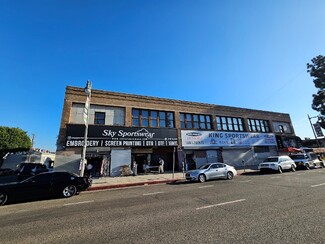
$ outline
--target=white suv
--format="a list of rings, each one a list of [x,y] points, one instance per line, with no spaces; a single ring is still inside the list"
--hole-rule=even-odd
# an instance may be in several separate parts
[[[261,172],[266,171],[276,171],[282,174],[283,170],[290,170],[294,172],[296,169],[296,165],[294,161],[288,156],[272,156],[267,158],[262,162],[264,163],[260,163],[258,168]]]

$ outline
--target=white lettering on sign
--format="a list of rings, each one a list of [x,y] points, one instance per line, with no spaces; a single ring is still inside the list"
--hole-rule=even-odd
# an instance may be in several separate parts
[[[84,141],[82,140],[68,140],[66,144],[67,147],[75,147],[84,146]],[[99,145],[99,141],[97,140],[91,140],[87,141],[87,146],[91,146],[96,147]]]

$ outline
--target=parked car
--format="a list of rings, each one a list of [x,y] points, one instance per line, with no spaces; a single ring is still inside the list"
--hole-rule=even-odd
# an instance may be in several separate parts
[[[267,158],[263,161],[263,162],[259,164],[258,168],[261,172],[270,171],[276,171],[280,173],[281,173],[285,170],[297,171],[296,170],[296,165],[294,161],[288,156],[271,156]]]
[[[314,153],[302,153],[298,154],[294,154],[290,155],[290,157],[296,164],[297,168],[302,169],[307,169],[319,167],[324,167],[324,162]]]
[[[236,169],[232,166],[222,163],[208,163],[199,167],[198,169],[187,171],[185,175],[186,179],[186,180],[193,181],[205,182],[207,180],[222,178],[231,180],[235,175],[236,177],[237,173]]]
[[[63,171],[52,171],[50,172],[45,172],[31,177],[19,182],[15,182],[3,184],[0,185],[0,205],[3,205],[9,201],[24,200],[47,197],[52,196],[60,196],[66,198],[70,197],[88,189],[91,185],[91,180],[87,177],[80,177],[76,174]]]

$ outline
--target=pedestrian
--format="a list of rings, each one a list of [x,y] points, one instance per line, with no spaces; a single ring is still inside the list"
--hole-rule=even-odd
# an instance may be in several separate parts
[[[133,167],[132,168],[133,172],[133,176],[136,176],[137,174],[137,163],[134,159],[133,163]]]
[[[87,171],[88,177],[91,177],[92,176],[92,172],[93,166],[91,163],[88,163],[87,166]]]
[[[159,159],[159,173],[164,173],[164,161],[160,156]]]

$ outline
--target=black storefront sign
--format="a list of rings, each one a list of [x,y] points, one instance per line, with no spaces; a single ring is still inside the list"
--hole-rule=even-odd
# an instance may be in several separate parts
[[[174,147],[178,145],[177,130],[168,128],[154,128],[132,127],[101,126],[91,126],[91,124],[88,128],[87,147],[168,147],[172,146]],[[66,147],[83,147],[84,143],[84,139],[85,125],[67,125],[66,138]]]

